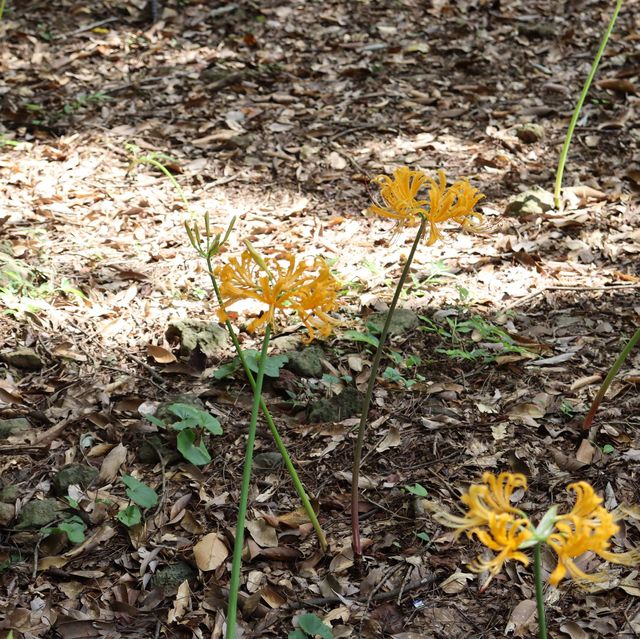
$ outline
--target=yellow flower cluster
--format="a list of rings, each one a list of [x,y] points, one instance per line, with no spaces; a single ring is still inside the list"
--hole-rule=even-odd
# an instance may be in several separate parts
[[[339,284],[331,274],[328,265],[320,258],[315,258],[311,265],[303,261],[297,261],[292,254],[286,253],[281,260],[273,259],[265,260],[252,247],[248,247],[238,258],[231,258],[228,263],[218,267],[214,272],[220,283],[220,291],[223,301],[223,307],[219,311],[219,318],[223,321],[227,320],[226,307],[240,300],[253,299],[267,306],[266,310],[250,322],[247,328],[251,333],[268,324],[275,328],[276,312],[281,311],[294,311],[309,332],[309,341],[313,340],[317,335],[324,337],[329,335],[335,320],[328,314],[336,309]]]
[[[568,574],[576,580],[593,581],[603,578],[603,574],[588,574],[579,569],[574,560],[589,551],[610,562],[626,565],[634,565],[640,561],[640,550],[636,549],[623,553],[609,552],[610,540],[619,530],[613,514],[608,512],[602,505],[602,500],[587,482],[579,482],[568,485],[568,489],[575,493],[575,504],[569,513],[557,515],[557,506],[552,507],[536,529],[524,513],[511,505],[511,497],[517,488],[526,489],[527,483],[524,475],[504,472],[496,476],[486,472],[482,478],[483,483],[472,485],[460,498],[469,510],[462,517],[443,512],[436,513],[435,518],[439,523],[454,528],[456,536],[465,533],[470,538],[474,537],[496,554],[492,559],[477,558],[470,566],[475,572],[488,571],[490,578],[498,574],[507,560],[516,560],[526,565],[530,562],[523,550],[539,543],[547,543],[555,552],[558,559],[557,565],[549,578],[549,583],[555,586]]]
[[[394,172],[392,178],[386,175],[379,175],[373,180],[380,188],[380,195],[386,206],[373,205],[369,208],[370,212],[395,221],[398,229],[419,224],[421,218],[425,216],[430,226],[428,245],[432,245],[443,236],[437,226],[451,219],[466,228],[477,228],[483,219],[481,214],[473,210],[475,206],[484,196],[466,181],[457,181],[447,189],[444,171],[438,171],[438,182],[419,170],[411,170],[407,167],[399,167]],[[428,188],[428,199],[418,199],[418,193],[425,184]]]

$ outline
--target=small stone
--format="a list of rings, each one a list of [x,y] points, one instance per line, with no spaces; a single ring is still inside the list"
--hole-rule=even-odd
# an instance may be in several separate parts
[[[505,210],[505,214],[516,216],[532,216],[541,215],[554,208],[554,197],[552,193],[539,187],[538,186],[519,194],[509,202]]]
[[[19,490],[17,485],[5,485],[0,490],[0,503],[14,504],[18,498]]]
[[[99,476],[99,471],[93,467],[82,464],[75,463],[64,466],[53,478],[53,486],[55,494],[59,496],[67,496],[69,486],[74,485],[78,485],[84,489],[88,488]]]
[[[20,369],[33,371],[42,369],[45,366],[43,361],[34,349],[25,347],[14,351],[6,352],[0,355],[0,359],[1,359],[10,366]]]
[[[299,351],[292,351],[285,354],[288,356],[288,361],[285,365],[285,368],[301,377],[310,378],[321,378],[323,374],[322,360],[324,356],[322,349],[316,346],[311,346]]]
[[[8,526],[15,516],[15,506],[12,504],[0,502],[0,526]]]
[[[309,415],[309,421],[313,423],[338,422],[353,416],[362,411],[363,395],[354,388],[348,387],[338,395],[330,398],[322,399],[315,403],[311,408]]]
[[[394,312],[389,327],[389,335],[403,335],[417,328],[420,324],[420,320],[417,314],[408,308],[397,307]],[[380,333],[386,320],[388,311],[373,314],[368,320],[368,324],[375,332]]]
[[[182,357],[190,357],[193,352],[198,349],[207,357],[212,357],[220,351],[226,344],[228,339],[228,335],[227,331],[216,324],[211,322],[196,320],[175,320],[170,322],[165,334],[166,338],[169,342],[180,341],[180,347],[179,352]]]
[[[18,517],[17,529],[40,528],[59,518],[63,509],[62,505],[55,498],[47,498],[47,499],[31,501],[24,505]]]
[[[519,126],[516,130],[516,136],[523,142],[527,144],[538,142],[544,138],[544,130],[541,125],[533,123],[528,123]]]
[[[12,419],[8,419],[0,420],[0,439],[9,437],[9,436],[30,429],[30,422],[25,418],[14,418]]]
[[[254,470],[261,472],[267,472],[279,468],[283,466],[283,459],[282,454],[276,451],[260,453],[254,456]]]
[[[190,565],[185,562],[181,562],[158,569],[152,578],[151,583],[154,588],[160,588],[164,590],[173,590],[178,588],[185,579],[191,579],[197,575],[197,571]]]

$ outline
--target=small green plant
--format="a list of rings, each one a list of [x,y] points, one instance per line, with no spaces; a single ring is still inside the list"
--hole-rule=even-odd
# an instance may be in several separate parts
[[[121,480],[126,486],[126,494],[133,503],[128,506],[117,514],[117,519],[127,527],[131,527],[140,523],[142,519],[142,513],[140,508],[147,509],[155,506],[158,502],[158,495],[152,488],[136,479],[130,475],[122,475]]]
[[[561,205],[561,201],[560,197],[564,170],[573,134],[584,103],[598,68],[601,59],[621,8],[623,0],[617,0],[613,13],[598,50],[593,61],[591,69],[585,82],[577,103],[571,120],[567,132],[561,153],[557,170],[554,192],[554,204],[557,210]]]
[[[276,356],[268,356],[264,366],[264,373],[266,377],[277,378],[280,376],[280,371],[287,362],[289,358],[285,355],[278,355]],[[231,376],[242,368],[242,362],[237,355],[229,362],[219,367],[213,374],[214,379],[220,380]],[[254,349],[245,349],[244,353],[248,367],[253,373],[257,374],[260,363],[260,353]]]
[[[456,360],[465,361],[480,361],[485,364],[495,361],[496,357],[508,353],[512,353],[531,356],[532,354],[523,347],[518,345],[512,337],[503,329],[478,315],[474,315],[466,319],[461,319],[457,316],[446,316],[443,323],[438,323],[425,316],[419,316],[423,323],[422,330],[435,335],[452,346],[436,348],[436,351]]]
[[[113,98],[101,91],[97,91],[92,93],[78,96],[76,99],[64,105],[59,115],[63,114],[67,115],[72,114],[85,108],[95,104],[102,104],[112,100]]]
[[[317,637],[324,639],[333,639],[333,634],[330,627],[325,624],[316,614],[303,614],[297,618],[298,628],[293,631],[288,633],[287,639],[313,639]]]
[[[77,544],[82,543],[85,538],[84,532],[86,528],[84,521],[77,515],[73,515],[53,527],[46,527],[41,529],[41,533],[46,536],[56,533],[65,533],[70,543]]]
[[[203,440],[206,432],[217,436],[223,433],[221,426],[218,420],[209,413],[192,405],[180,403],[175,403],[168,406],[166,410],[179,419],[170,423],[170,424],[152,415],[146,415],[147,420],[162,428],[169,427],[178,432],[177,439],[177,449],[186,460],[197,466],[205,465],[211,462],[211,457]]]

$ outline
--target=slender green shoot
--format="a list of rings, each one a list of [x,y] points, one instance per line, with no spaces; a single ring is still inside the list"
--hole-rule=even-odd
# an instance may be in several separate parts
[[[539,639],[547,639],[547,631],[544,598],[542,574],[541,566],[542,562],[541,555],[542,541],[534,546],[534,576],[537,611],[539,631],[538,634]]]
[[[561,203],[560,197],[564,171],[569,149],[574,131],[584,103],[593,80],[595,76],[601,59],[621,8],[623,0],[617,0],[613,14],[595,57],[589,74],[586,80],[579,98],[569,125],[560,157],[556,175],[554,194],[554,205],[556,209],[560,209]]]
[[[232,562],[227,619],[226,639],[236,639],[236,621],[242,559],[242,553],[244,541],[244,531],[246,518],[253,461],[253,453],[254,449],[264,374],[270,335],[270,326],[267,325],[263,341],[254,392],[254,396],[248,432],[242,479],[241,490]]]
[[[616,360],[613,365],[602,384],[592,403],[588,413],[585,418],[583,425],[583,430],[586,431],[590,429],[596,412],[604,398],[609,387],[624,362],[637,343],[640,342],[640,329],[638,329],[629,341]]]
[[[6,5],[6,0],[0,0],[0,20],[1,20],[4,14],[5,9]]]
[[[421,222],[408,257],[395,290],[379,340],[378,346],[372,364],[368,384],[363,402],[362,413],[358,427],[352,471],[351,506],[352,544],[354,557],[358,558],[362,556],[362,548],[360,534],[358,505],[359,499],[359,480],[363,446],[369,408],[371,401],[378,371],[391,321],[405,282],[409,274],[414,255],[423,236],[428,221],[426,215],[421,215]]]

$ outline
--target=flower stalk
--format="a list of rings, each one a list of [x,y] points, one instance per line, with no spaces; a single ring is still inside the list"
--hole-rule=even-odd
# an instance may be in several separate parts
[[[538,635],[539,639],[547,639],[547,631],[542,574],[542,543],[538,542],[534,547],[534,578],[536,601],[538,624]]]
[[[271,327],[267,325],[263,340],[257,375],[255,383],[253,403],[248,431],[243,471],[240,499],[238,510],[229,593],[229,599],[227,613],[227,622],[226,639],[236,639],[236,620],[243,546],[244,542],[244,533],[253,461],[253,456],[262,389]]]
[[[368,209],[371,213],[394,221],[396,230],[417,226],[419,227],[393,296],[378,343],[377,349],[373,359],[355,443],[352,473],[351,503],[352,545],[355,560],[359,560],[362,555],[358,509],[360,468],[369,408],[377,375],[390,325],[419,244],[425,235],[427,225],[429,224],[428,247],[443,237],[438,225],[451,220],[466,228],[477,227],[483,216],[472,209],[484,196],[465,181],[457,181],[447,189],[444,171],[438,171],[438,182],[419,170],[411,170],[407,167],[398,167],[392,176],[380,175],[373,180],[379,187],[383,205],[374,204]],[[423,187],[429,188],[427,196],[421,196],[420,192]]]
[[[363,403],[360,421],[358,425],[357,436],[354,453],[352,472],[351,505],[352,545],[354,557],[362,557],[362,547],[360,533],[358,504],[359,500],[359,480],[363,446],[368,414],[378,371],[392,318],[405,282],[409,274],[413,260],[419,244],[423,237],[427,222],[427,217],[422,215],[420,224],[408,257],[395,290],[393,298],[389,307],[379,340],[378,346],[372,362],[368,383]]]

